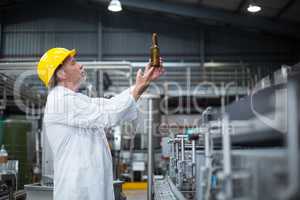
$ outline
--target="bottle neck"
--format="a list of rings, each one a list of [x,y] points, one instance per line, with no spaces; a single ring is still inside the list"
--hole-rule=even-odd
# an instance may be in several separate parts
[[[152,36],[152,46],[158,46],[157,36],[158,35],[154,33]]]

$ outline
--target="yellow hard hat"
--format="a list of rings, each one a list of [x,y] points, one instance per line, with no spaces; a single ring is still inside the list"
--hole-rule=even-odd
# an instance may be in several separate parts
[[[65,48],[51,48],[42,56],[37,66],[37,72],[39,77],[45,85],[47,88],[49,83],[49,82],[58,66],[62,64],[65,59],[69,56],[74,56],[76,55],[76,51],[75,49],[71,50],[69,50]]]

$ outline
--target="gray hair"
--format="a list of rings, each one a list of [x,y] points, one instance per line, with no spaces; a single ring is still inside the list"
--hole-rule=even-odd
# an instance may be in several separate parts
[[[59,65],[55,71],[54,71],[53,75],[48,84],[48,88],[51,89],[52,89],[57,86],[59,82],[59,78],[57,74],[60,69],[61,69],[62,65]]]

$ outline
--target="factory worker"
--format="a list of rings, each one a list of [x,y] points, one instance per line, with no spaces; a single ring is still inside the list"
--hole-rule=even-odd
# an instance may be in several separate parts
[[[98,98],[91,98],[87,96],[76,92],[81,82],[85,77],[84,67],[75,61],[76,51],[63,48],[52,48],[45,53],[40,60],[37,67],[38,76],[42,81],[50,90],[47,99],[44,116],[43,124],[45,136],[49,143],[53,154],[54,164],[54,200],[114,200],[112,164],[112,158],[104,130],[105,128],[117,125],[125,121],[129,121],[134,120],[137,116],[137,109],[136,102],[152,81],[158,78],[163,72],[163,67],[146,67],[144,73],[140,70],[137,72],[135,85],[110,99]]]

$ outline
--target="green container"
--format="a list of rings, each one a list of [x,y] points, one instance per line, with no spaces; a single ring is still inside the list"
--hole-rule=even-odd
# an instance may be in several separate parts
[[[31,122],[26,120],[25,116],[11,116],[0,122],[0,126],[1,134],[0,138],[1,140],[1,144],[4,144],[6,149],[8,153],[8,159],[15,160],[19,160],[18,188],[23,188],[25,183],[26,184],[32,183],[32,169],[34,153],[33,149],[34,149],[32,138],[31,127]]]

